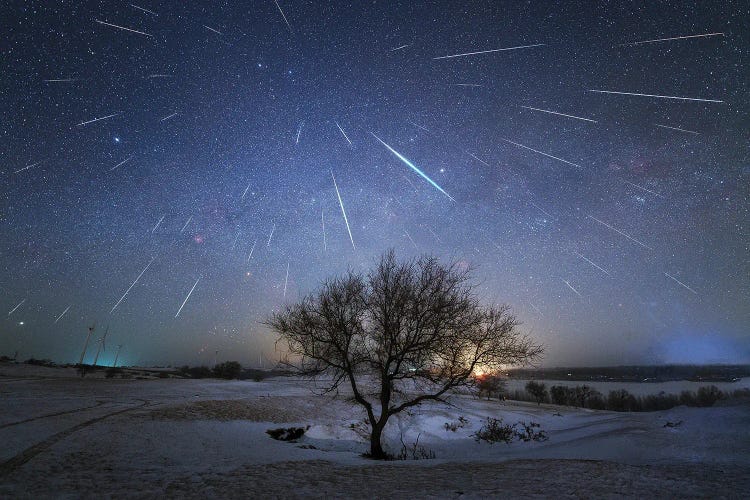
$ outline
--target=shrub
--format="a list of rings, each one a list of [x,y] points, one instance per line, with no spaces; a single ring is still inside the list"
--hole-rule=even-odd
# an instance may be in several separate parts
[[[563,386],[559,386],[555,385],[550,388],[550,395],[553,403],[559,405],[568,405],[570,400],[572,400],[571,393],[572,392],[570,388]]]
[[[470,422],[462,416],[459,416],[457,421],[451,422],[446,422],[444,425],[446,431],[450,431],[455,432],[460,428],[464,428]]]
[[[713,406],[716,401],[723,398],[723,394],[716,386],[710,385],[712,386],[703,386],[698,389],[696,396],[696,406],[703,407]]]
[[[493,393],[499,398],[497,399],[502,399],[502,394],[505,390],[505,383],[498,375],[486,375],[476,377],[476,385],[480,399],[484,393],[489,401]]]
[[[533,422],[527,423],[523,421],[517,422],[523,429],[523,431],[516,431],[516,436],[521,440],[525,442],[532,441],[546,441],[548,438],[547,434],[542,430],[540,428],[540,424]],[[534,429],[540,429],[537,431]]]
[[[419,446],[419,439],[421,433],[419,433],[416,440],[410,447],[407,447],[403,440],[403,436],[400,437],[402,447],[399,453],[394,458],[397,460],[408,460],[433,459],[437,457],[432,450],[425,449],[423,446]]]
[[[123,370],[120,368],[114,367],[110,367],[105,370],[105,377],[108,378],[112,378],[116,375],[121,374]]]
[[[265,432],[272,438],[276,440],[291,442],[296,442],[296,440],[302,437],[306,431],[310,428],[309,424],[307,427],[295,427],[285,428],[269,429]]]
[[[536,401],[538,405],[542,402],[547,400],[548,396],[546,385],[543,383],[537,382],[532,380],[527,383],[525,387],[526,391],[533,396]]]
[[[607,400],[607,409],[615,411],[639,411],[639,407],[637,399],[625,389],[616,390],[610,391]]]
[[[207,378],[212,376],[212,370],[205,366],[194,367],[184,366],[179,369],[183,374],[192,378],[198,379]]]
[[[213,372],[215,376],[220,378],[227,379],[234,379],[238,378],[242,370],[240,363],[235,361],[228,361],[219,364],[214,367]]]
[[[483,426],[477,431],[473,435],[477,442],[485,441],[493,444],[496,442],[504,442],[508,444],[512,442],[515,435],[515,425],[503,424],[502,419],[497,419],[489,417],[488,416]]]

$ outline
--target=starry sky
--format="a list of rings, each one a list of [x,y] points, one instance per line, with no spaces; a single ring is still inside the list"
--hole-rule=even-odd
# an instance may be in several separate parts
[[[119,364],[212,364],[215,358],[267,366],[278,358],[272,333],[261,324],[271,312],[313,290],[325,278],[351,269],[365,271],[389,247],[405,258],[427,253],[475,266],[479,294],[486,303],[509,303],[526,331],[548,347],[543,365],[750,362],[750,163],[748,159],[748,68],[750,8],[746,2],[342,1],[265,0],[253,2],[126,2],[6,2],[3,6],[0,94],[0,354],[77,362],[89,325],[96,323],[92,344],[109,328],[100,363],[109,364],[121,344]]]

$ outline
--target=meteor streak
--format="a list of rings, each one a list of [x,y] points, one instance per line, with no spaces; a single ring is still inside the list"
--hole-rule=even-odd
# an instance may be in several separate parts
[[[668,277],[676,282],[683,287],[695,294],[698,295],[698,293],[694,290],[673,276],[665,272],[664,274]]]
[[[161,122],[165,121],[177,115],[178,113],[179,112],[175,112],[165,117],[160,119],[160,123]]]
[[[575,293],[580,297],[582,297],[582,295],[567,281],[561,278],[562,281]]]
[[[473,87],[482,87],[485,85],[477,84],[458,83],[454,84],[448,84],[451,86]]]
[[[193,292],[197,285],[200,279],[201,278],[198,278],[189,292],[177,312],[175,316],[176,319],[179,315],[181,311]]]
[[[354,250],[356,251],[356,247],[354,243],[347,216],[345,210],[343,202],[332,170],[331,171],[332,178],[333,180],[334,186],[343,216],[352,245]]]
[[[122,301],[139,280],[146,271],[148,269],[155,259],[155,257],[151,259],[151,260],[138,276],[113,307],[110,311],[110,315]]]
[[[286,275],[284,285],[283,297],[285,298],[286,294],[288,281],[289,271],[289,261],[287,264]]]
[[[102,117],[97,118],[79,123],[77,126],[82,126],[95,122],[111,118],[119,115],[122,112],[118,112],[118,113],[113,114]]]
[[[279,4],[277,0],[274,0],[274,4],[275,3],[285,22],[291,34],[293,32],[292,28],[284,13]]]
[[[530,202],[531,205],[536,208],[543,213],[549,217],[552,218],[553,216],[537,205],[535,203],[531,202]]]
[[[425,131],[429,133],[431,133],[431,131],[424,127],[413,122],[409,121],[407,122],[411,124],[413,124],[412,125]]]
[[[235,246],[240,234],[239,230],[235,238],[231,247],[231,250],[234,250]]]
[[[412,45],[413,44],[407,44],[391,49],[390,51],[392,52],[400,50],[408,47]]]
[[[580,165],[546,153],[512,141],[502,138],[500,139],[504,141],[514,145],[531,151],[542,155],[562,162],[582,169],[583,167]]]
[[[156,232],[155,231],[159,226],[165,217],[166,216],[162,216],[152,230],[152,233]]]
[[[698,98],[694,98],[674,96],[659,95],[636,93],[615,91],[599,90],[595,90],[591,89],[586,91],[589,92],[624,95],[637,96],[660,98],[666,99],[681,100],[692,101],[707,102],[722,103],[725,101],[718,100]]]
[[[299,141],[302,128],[304,121],[299,124],[298,131],[296,136],[296,140],[295,144],[299,144]]]
[[[324,251],[327,251],[326,233],[325,228],[324,210],[325,209],[321,208],[321,214],[322,232],[324,248]]]
[[[664,197],[661,194],[654,191],[648,189],[644,187],[626,180],[622,181],[632,186],[660,197]]]
[[[220,35],[222,35],[224,34],[219,31],[206,25],[204,25],[202,26],[209,30]]]
[[[338,123],[339,122],[335,122],[335,123],[347,141],[348,141],[349,145],[352,145],[352,141],[349,138],[345,132]]]
[[[143,8],[131,3],[130,5],[136,9],[146,12],[153,15],[158,16],[158,14],[150,10]]]
[[[270,232],[267,243],[267,247],[271,245],[270,244],[273,234],[274,233],[276,224],[274,223]]]
[[[243,193],[241,197],[241,201],[245,197],[251,185],[251,183],[249,183]]]
[[[418,250],[418,247],[408,232],[408,231],[405,230],[404,232],[415,248],[416,249]]]
[[[544,44],[535,44],[531,45],[518,46],[503,48],[487,50],[465,53],[435,57],[432,59],[435,60],[454,58],[474,55],[514,50],[521,49],[536,47],[546,45]]]
[[[182,228],[180,232],[180,234],[183,233],[186,228],[190,222],[192,218],[192,214],[187,220],[186,222]]]
[[[95,22],[105,25],[113,27],[118,29],[127,31],[146,36],[151,37],[153,37],[153,35],[125,27],[113,24],[98,20],[95,19]]]
[[[14,312],[24,303],[26,299],[24,299],[19,303],[12,309],[8,312],[8,316],[9,316]]]
[[[132,159],[132,155],[131,155],[124,160],[117,164],[108,171],[112,171],[124,164],[131,160]]]
[[[701,133],[693,131],[685,129],[674,127],[658,124],[654,124],[655,126],[667,129],[669,129],[684,132],[697,135],[701,135],[699,134]]]
[[[446,196],[452,201],[456,200],[452,197],[428,176],[406,158],[383,141],[377,136],[371,132],[374,137],[390,151],[395,155],[403,162],[437,189]]]
[[[590,215],[587,216],[594,220],[616,232],[621,235],[643,247],[652,250],[654,249],[650,247],[623,232],[608,224]]]
[[[609,276],[611,274],[605,270],[586,257],[581,254],[577,252],[574,252],[577,256],[584,260],[594,267],[598,269],[604,273]]]
[[[163,74],[151,74],[146,77],[147,79],[160,78],[171,78],[172,76],[173,75]]]
[[[526,106],[519,106],[522,108],[552,114],[570,118],[581,120],[594,123],[598,123],[598,121],[586,118],[570,115],[548,110],[537,108]]]
[[[543,317],[543,315],[542,313],[537,306],[532,303],[529,303],[531,306],[539,315]]]
[[[472,153],[468,153],[468,155],[488,167],[492,167],[488,163],[479,158]]]
[[[72,82],[77,80],[78,79],[71,78],[68,78],[64,79],[46,79],[42,81],[50,83],[61,82]]]
[[[69,306],[57,317],[53,323],[54,324],[56,324],[68,311],[72,306],[73,305]]]
[[[252,257],[254,251],[257,243],[257,238],[253,243],[252,247],[249,253],[247,260],[249,262]]]
[[[724,36],[724,33],[716,32],[718,33],[711,33],[695,35],[682,36],[667,38],[647,40],[620,44],[620,46],[635,45],[653,43],[668,41],[688,39],[706,37],[720,36]]]
[[[26,166],[22,168],[15,171],[14,170],[14,174],[30,169],[42,163],[45,160],[42,160]]]

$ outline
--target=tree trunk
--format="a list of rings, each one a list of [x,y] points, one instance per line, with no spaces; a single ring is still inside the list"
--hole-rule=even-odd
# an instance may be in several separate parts
[[[372,425],[372,429],[370,439],[370,457],[374,459],[383,459],[387,458],[387,455],[382,448],[381,439],[383,429],[386,423],[381,421],[374,425]]]

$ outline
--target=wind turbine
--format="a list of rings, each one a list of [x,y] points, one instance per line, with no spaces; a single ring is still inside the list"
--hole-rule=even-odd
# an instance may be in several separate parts
[[[118,345],[118,347],[116,353],[116,354],[112,367],[116,367],[117,363],[117,358],[118,360],[120,350],[122,347],[122,345]]]
[[[97,352],[94,359],[93,366],[97,365],[98,358],[100,353],[102,349],[106,350],[105,341],[107,335],[108,333],[109,327],[108,325],[103,336],[98,340],[99,346],[97,350]]]
[[[83,360],[86,352],[89,341],[92,334],[95,329],[95,322],[93,325],[88,327],[88,333],[78,364],[79,366],[83,364]]]

